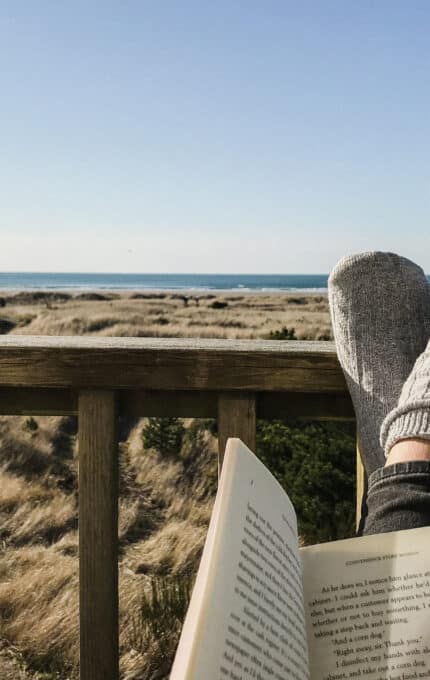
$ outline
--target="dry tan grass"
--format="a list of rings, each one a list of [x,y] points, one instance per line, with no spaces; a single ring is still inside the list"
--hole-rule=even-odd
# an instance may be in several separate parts
[[[13,545],[22,545],[47,541],[52,542],[57,537],[62,535],[71,526],[76,523],[76,504],[74,499],[57,492],[38,498],[36,494],[30,495],[24,492],[24,497],[29,495],[28,499],[15,504],[12,512],[6,512],[1,531],[2,536],[8,536]],[[2,475],[0,479],[0,484],[11,480]],[[7,504],[0,497],[1,509],[7,508]]]
[[[78,657],[78,613],[77,452],[75,422],[66,418],[37,418],[32,422],[18,418],[0,418],[0,665],[0,680],[35,680],[37,671],[44,671],[44,679],[57,677],[65,680],[76,676]],[[120,537],[120,617],[121,671],[124,678],[150,678],[149,670],[162,657],[169,658],[141,621],[142,594],[149,592],[154,576],[179,576],[194,570],[200,556],[212,507],[217,471],[216,440],[193,421],[186,421],[188,433],[179,458],[163,457],[155,451],[144,451],[141,432],[146,421],[142,419],[130,424],[120,448],[121,487],[119,533]],[[70,297],[40,300],[29,294],[9,299],[0,316],[15,324],[13,334],[83,334],[173,337],[258,338],[284,328],[295,328],[297,337],[310,339],[331,334],[326,297],[314,295],[232,295],[201,296],[185,302],[179,295],[146,296],[135,298],[130,294],[110,296],[100,300],[86,300]],[[227,303],[224,309],[213,309],[213,302]],[[167,667],[161,669],[158,677],[168,677]]]
[[[2,547],[0,551],[0,637],[15,645],[32,670],[59,671],[61,678],[76,677],[78,658],[78,610],[77,511],[75,494],[57,484],[63,478],[54,474],[56,459],[52,440],[62,429],[63,419],[36,419],[38,426],[36,433],[26,430],[24,418],[4,418],[2,422],[2,438],[9,443],[7,461],[0,470],[0,515],[2,522]],[[199,560],[213,501],[217,465],[214,439],[207,433],[187,438],[180,459],[164,458],[155,451],[144,451],[141,432],[147,420],[141,418],[131,429],[121,448],[122,493],[120,501],[120,597],[121,667],[125,678],[133,672],[144,678],[145,670],[155,663],[160,653],[155,641],[141,625],[141,595],[148,591],[154,575],[180,575],[192,571]],[[19,465],[38,472],[29,475],[19,474]],[[31,442],[31,450],[23,456],[19,454],[20,447]],[[77,463],[76,454],[67,460],[67,465],[73,470]],[[11,673],[9,662],[0,673],[2,680]],[[14,659],[13,668],[25,674],[25,670]],[[136,639],[142,640],[142,648],[132,649]],[[191,420],[185,423],[190,431],[197,429]],[[38,462],[33,466],[32,454]]]
[[[49,668],[59,667],[67,673],[72,667],[76,667],[78,658],[78,580],[76,559],[60,554],[51,547],[41,546],[5,551],[0,558],[0,572],[5,576],[0,583],[0,608],[2,636],[18,645],[35,667],[41,669],[46,663]]]
[[[112,299],[97,301],[87,301],[71,297],[67,301],[52,303],[48,309],[44,302],[37,301],[32,304],[6,304],[2,316],[17,324],[11,333],[20,334],[54,335],[95,334],[110,336],[159,337],[244,338],[262,338],[283,327],[295,328],[298,339],[317,339],[330,334],[330,323],[326,296],[314,294],[301,295],[288,293],[254,294],[218,294],[208,299],[204,296],[190,298],[186,306],[180,296],[166,293],[162,299],[147,297],[135,299],[129,294],[119,295]],[[219,309],[212,308],[214,303],[226,304],[225,308]]]

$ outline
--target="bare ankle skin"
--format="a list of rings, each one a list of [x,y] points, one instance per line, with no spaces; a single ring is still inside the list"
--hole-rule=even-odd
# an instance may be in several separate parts
[[[386,459],[385,467],[398,463],[417,461],[430,461],[430,440],[424,439],[413,438],[399,441],[391,448]]]

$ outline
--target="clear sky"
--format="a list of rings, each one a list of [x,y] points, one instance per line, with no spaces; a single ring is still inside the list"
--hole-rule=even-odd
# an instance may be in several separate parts
[[[427,0],[191,0],[93,0],[66,2],[55,0],[4,0],[0,6],[0,270],[44,271],[203,272],[258,273],[327,272],[341,254],[366,249],[394,250],[409,256],[430,272],[430,4]]]

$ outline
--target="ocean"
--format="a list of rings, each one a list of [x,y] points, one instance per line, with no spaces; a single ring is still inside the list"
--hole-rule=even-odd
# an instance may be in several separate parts
[[[0,273],[0,289],[7,290],[160,290],[173,291],[178,290],[199,291],[274,292],[285,291],[326,292],[328,274],[284,274],[280,275],[190,274],[151,274],[49,273],[16,273]]]

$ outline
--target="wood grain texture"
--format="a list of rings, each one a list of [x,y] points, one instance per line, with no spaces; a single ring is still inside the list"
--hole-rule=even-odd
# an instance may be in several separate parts
[[[268,420],[275,419],[285,420],[292,419],[323,420],[342,420],[347,421],[354,420],[355,416],[349,393],[308,393],[268,392],[257,394],[257,417]]]
[[[0,338],[0,385],[20,387],[109,388],[180,391],[197,390],[244,391],[344,392],[345,383],[332,342],[204,340],[135,339],[112,338],[4,336]]]
[[[78,411],[78,396],[77,392],[70,389],[53,388],[11,387],[0,387],[0,415],[56,415],[60,416],[67,415],[76,415]]]
[[[156,390],[147,391],[135,389],[118,391],[118,410],[120,416],[145,417],[171,417],[216,418],[218,413],[218,396],[215,390],[166,391]],[[299,418],[317,420],[354,420],[354,413],[349,395],[340,393],[258,392],[256,396],[257,418],[274,419]],[[78,415],[78,398],[76,390],[56,388],[30,388],[0,387],[0,415]]]
[[[118,680],[119,675],[118,644],[118,481],[117,418],[114,392],[106,391],[83,391],[79,397],[79,556],[80,580],[80,680]]]
[[[152,417],[217,418],[217,392],[213,391],[159,391],[129,390],[119,392],[118,397],[120,415],[139,417]]]
[[[118,390],[118,410],[120,416],[145,417],[168,417],[175,416],[179,418],[216,418],[218,414],[218,393],[213,390],[178,391],[144,390]],[[349,394],[306,392],[260,392],[256,395],[257,401],[257,417],[267,420],[291,418],[302,418],[312,420],[354,420],[354,412]],[[56,388],[18,387],[0,387],[0,415],[20,415],[47,416],[78,415],[78,395],[76,390]]]
[[[218,399],[218,469],[220,473],[224,456],[226,443],[229,437],[239,437],[249,448],[255,452],[256,448],[256,404],[255,395],[247,393],[234,394],[228,393],[220,395]]]

